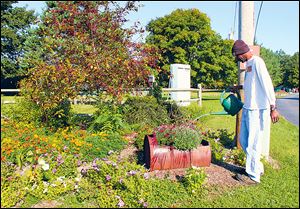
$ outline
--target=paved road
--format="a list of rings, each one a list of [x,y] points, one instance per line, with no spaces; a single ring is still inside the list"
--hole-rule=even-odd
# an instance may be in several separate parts
[[[299,126],[299,93],[295,94],[291,94],[285,97],[277,99],[277,105],[279,113],[285,118],[292,123],[298,126]]]

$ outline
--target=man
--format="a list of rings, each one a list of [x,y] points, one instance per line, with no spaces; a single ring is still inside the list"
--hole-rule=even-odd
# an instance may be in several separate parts
[[[242,112],[242,117],[240,133],[240,143],[246,154],[246,169],[244,174],[236,174],[236,179],[240,181],[246,181],[254,183],[260,183],[260,177],[264,170],[261,160],[262,148],[263,145],[268,146],[270,138],[270,118],[274,124],[279,121],[279,115],[276,109],[275,101],[276,101],[274,89],[271,79],[263,59],[257,56],[253,55],[248,45],[243,40],[236,40],[232,48],[232,53],[237,63],[239,61],[243,63],[246,62],[246,69],[244,83],[243,87],[244,91],[244,104]]]

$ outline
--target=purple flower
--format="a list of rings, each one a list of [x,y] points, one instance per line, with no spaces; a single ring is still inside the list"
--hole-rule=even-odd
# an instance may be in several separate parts
[[[53,168],[52,173],[56,173],[57,171],[57,169],[55,168]]]
[[[111,176],[110,175],[106,175],[106,181],[110,181],[111,180]]]
[[[144,208],[148,207],[148,203],[146,202],[144,202],[143,205],[143,207],[146,207]]]
[[[144,173],[144,175],[143,175],[145,179],[149,179],[150,178],[150,174],[148,173]]]
[[[110,155],[115,151],[112,150],[111,149],[108,153],[108,155]]]
[[[96,162],[94,160],[92,163],[92,167],[97,167],[98,166]]]
[[[118,207],[122,207],[126,204],[121,200],[123,199],[119,199],[119,201],[117,205]]]
[[[132,170],[127,173],[127,174],[131,176],[135,175],[136,173],[136,171]]]
[[[110,161],[106,161],[104,162],[109,165],[113,162]]]
[[[79,159],[77,162],[77,166],[80,166],[82,163]]]
[[[59,161],[63,158],[61,157],[63,156],[59,155],[58,154],[57,161]]]
[[[120,185],[121,184],[123,183],[123,179],[121,177],[119,180]]]
[[[65,145],[63,148],[64,151],[69,148]]]
[[[102,158],[103,161],[108,161],[108,159],[106,158]]]
[[[93,163],[97,163],[95,162],[100,158],[95,158],[93,161]]]
[[[58,164],[57,165],[59,166],[65,161],[63,160],[61,155],[60,154],[57,158],[57,162]]]
[[[82,170],[81,168],[81,173],[84,177],[87,173],[87,169],[85,168],[84,168]]]

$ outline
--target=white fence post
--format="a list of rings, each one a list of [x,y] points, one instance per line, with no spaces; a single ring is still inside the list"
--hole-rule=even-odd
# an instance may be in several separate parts
[[[202,88],[201,84],[198,84],[198,97],[199,101],[198,99],[198,105],[201,106],[202,106]]]

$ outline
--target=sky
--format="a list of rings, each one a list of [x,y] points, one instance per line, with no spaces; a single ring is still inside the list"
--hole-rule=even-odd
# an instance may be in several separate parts
[[[256,36],[257,43],[275,52],[281,49],[287,54],[292,55],[296,52],[299,52],[299,1],[263,1],[259,17],[258,18],[259,11],[262,1],[254,1],[254,27],[257,27]],[[140,1],[139,4],[142,5],[137,12],[132,12],[126,17],[130,20],[128,26],[133,25],[134,22],[139,21],[144,28],[151,20],[153,20],[168,15],[173,11],[177,9],[188,9],[195,8],[206,14],[211,19],[211,26],[214,31],[221,35],[222,39],[227,39],[229,34],[233,29],[234,33],[234,40],[238,39],[238,12],[236,8],[237,1]],[[41,14],[43,10],[46,6],[45,1],[20,1],[13,6],[28,6],[25,8],[35,10],[37,14]],[[143,39],[138,41],[143,41]]]

